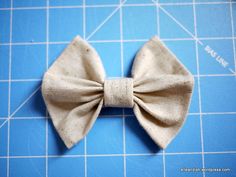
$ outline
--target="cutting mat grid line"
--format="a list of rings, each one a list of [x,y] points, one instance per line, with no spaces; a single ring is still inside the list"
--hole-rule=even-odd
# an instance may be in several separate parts
[[[84,156],[85,154],[84,161],[84,177],[87,177],[87,137],[85,137],[84,140]],[[87,1],[83,0],[83,5],[82,3],[83,7],[83,37],[85,40],[86,36],[86,22],[85,24],[86,18],[86,6],[85,8],[86,4],[86,2]]]
[[[156,24],[157,32],[157,36],[161,36],[160,29],[160,17],[159,19],[160,15],[160,9],[158,5],[160,3],[159,0],[157,0],[156,3],[154,3],[156,6],[156,20],[157,20]],[[166,155],[165,150],[162,150],[162,156],[163,172],[163,177],[166,177]]]
[[[195,50],[196,58],[197,70],[198,80],[197,78],[198,91],[199,109],[200,117],[199,121],[200,125],[200,137],[201,141],[202,161],[202,168],[205,168],[205,164],[204,147],[204,139],[203,134],[202,117],[202,106],[201,102],[202,98],[201,96],[200,79],[199,74],[200,76],[199,61],[199,54],[198,43],[196,39],[195,41]],[[196,11],[196,7],[194,3],[193,8],[194,25],[194,35],[197,39],[198,38],[197,23]],[[206,176],[205,171],[202,172],[203,176],[204,177]],[[196,1],[194,0],[193,0],[194,2]]]
[[[236,39],[236,37],[199,37],[198,39],[202,41],[209,40],[231,40]],[[30,42],[12,42],[11,45],[15,46],[26,45],[42,45],[47,43],[45,42],[36,42],[32,41]],[[161,38],[162,41],[168,41],[172,42],[177,41],[193,41],[196,39],[190,38]],[[120,43],[120,40],[88,40],[89,43]],[[127,40],[123,40],[124,43],[139,42],[145,42],[149,40],[147,39],[129,39]],[[49,44],[68,44],[71,42],[69,41],[51,41],[53,42],[49,42]],[[11,43],[0,43],[0,46],[9,46],[10,44]]]
[[[228,0],[224,1],[214,1],[190,2],[167,2],[157,3],[163,6],[174,6],[192,5],[196,4],[197,5],[204,5],[211,4],[209,5],[216,4],[234,4],[236,3],[235,1],[231,1]],[[10,8],[13,10],[27,10],[32,9],[30,10],[41,9],[46,9],[46,7],[44,6],[17,6]],[[149,6],[157,6],[151,2],[149,3],[143,3],[145,4],[139,3],[132,3],[121,5],[125,7],[128,6],[140,6],[144,7]],[[64,6],[56,5],[50,6],[50,5],[47,7],[52,8],[83,8],[83,5],[68,5]],[[99,5],[93,4],[95,5],[85,5],[86,8],[91,8],[108,7],[117,7],[117,4],[107,4]],[[8,7],[1,7],[0,10],[9,10],[11,9]]]
[[[48,69],[49,65],[49,0],[46,0],[46,26],[45,24],[46,30],[46,58],[45,56],[46,62],[46,70]],[[45,176],[48,177],[48,126],[49,122],[48,119],[46,119],[45,124],[45,152],[46,156],[45,159]],[[46,108],[45,113],[45,117],[48,117],[49,115],[49,114],[47,110]]]
[[[88,0],[71,0],[67,1],[55,0],[20,0],[0,0],[0,154],[0,177],[30,176],[41,177],[53,177],[76,176],[86,177],[103,176],[125,177],[138,176],[161,176],[165,177],[180,176],[187,176],[215,177],[220,175],[229,176],[236,176],[236,118],[235,94],[236,82],[235,76],[236,66],[235,50],[236,8],[236,1],[224,0],[155,0],[106,0],[102,1]],[[195,88],[187,120],[181,132],[166,150],[160,150],[148,136],[138,123],[131,109],[115,109],[107,108],[103,110],[91,131],[78,145],[71,150],[67,150],[55,130],[49,117],[40,92],[40,85],[43,74],[77,33],[88,40],[100,55],[108,77],[116,77],[129,76],[134,56],[143,44],[153,35],[157,35],[193,74],[195,78]],[[226,172],[184,172],[184,168],[223,168]]]

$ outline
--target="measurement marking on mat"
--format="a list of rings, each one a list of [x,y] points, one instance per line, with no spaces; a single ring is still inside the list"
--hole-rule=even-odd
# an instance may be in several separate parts
[[[174,17],[160,5],[157,1],[158,0],[152,0],[159,8],[175,22],[186,32],[191,36],[192,36],[192,38],[196,40],[196,42],[205,48],[204,50],[213,58],[223,67],[226,69],[228,69],[231,73],[236,74],[236,71],[233,70],[228,67],[229,65],[229,63],[222,57],[212,48],[208,45],[204,45],[202,41],[193,34],[187,29]],[[196,28],[196,25],[195,26]]]
[[[222,67],[227,68],[227,66],[230,64],[221,56],[213,49],[208,45],[206,45],[204,49],[205,49],[206,52],[220,64],[221,64]]]
[[[207,55],[209,55],[224,68],[229,70],[231,73],[236,74],[236,73],[233,69],[229,67],[229,62],[225,59],[210,46],[208,45],[204,45],[200,40],[199,43],[200,44],[204,47],[205,52],[209,54]]]

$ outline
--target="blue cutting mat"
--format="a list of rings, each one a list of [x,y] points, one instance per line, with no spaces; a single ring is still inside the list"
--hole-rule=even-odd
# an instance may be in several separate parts
[[[0,177],[125,177],[148,177],[152,176],[175,177],[183,176],[236,177],[236,80],[235,76],[236,52],[236,1],[220,0],[129,0],[125,1],[113,0],[96,1],[92,0],[0,0],[0,165]],[[87,137],[71,150],[67,150],[55,131],[48,116],[40,91],[42,75],[68,44],[78,34],[88,40],[100,54],[108,76],[113,77],[129,76],[133,59],[136,53],[145,42],[154,35],[158,35],[169,48],[186,66],[195,75],[195,87],[188,118],[181,132],[165,151],[158,148],[139,125],[131,110],[127,109],[104,109]]]

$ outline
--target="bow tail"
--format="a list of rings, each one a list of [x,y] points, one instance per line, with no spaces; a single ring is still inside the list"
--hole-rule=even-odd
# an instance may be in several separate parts
[[[180,76],[160,76],[145,80],[145,83],[139,84],[141,83],[135,84],[134,91],[134,100],[135,104],[134,108],[134,112],[138,120],[142,126],[154,141],[162,148],[166,148],[167,146],[177,134],[181,128],[185,121],[189,106],[192,94],[193,82],[192,77]]]
[[[179,94],[168,93],[168,91],[162,91],[158,92],[154,93],[145,94],[141,93],[135,93],[134,100],[135,103],[134,108],[134,112],[140,124],[146,131],[156,144],[162,148],[166,148],[167,146],[178,133],[184,124],[188,110],[189,104],[191,97],[192,93]]]
[[[55,126],[60,136],[64,142],[67,147],[70,148],[73,146],[82,139],[83,139],[92,127],[98,116],[102,108],[103,103],[103,99],[96,99],[96,100],[84,104],[79,106],[71,111],[66,118],[62,120],[58,126]]]
[[[143,109],[137,105],[135,105],[134,108],[134,112],[140,124],[145,130],[151,138],[157,145],[163,149],[166,148],[171,141],[175,136],[177,133],[180,126],[181,125],[170,126],[172,127],[167,127],[163,124],[160,121],[150,114],[149,114]]]
[[[42,86],[42,93],[54,126],[62,139],[68,148],[70,148],[84,137],[91,128],[100,112],[103,104],[103,89],[102,84],[97,83],[93,81],[85,80],[75,79],[68,77],[59,77],[55,75],[45,74],[44,79]]]

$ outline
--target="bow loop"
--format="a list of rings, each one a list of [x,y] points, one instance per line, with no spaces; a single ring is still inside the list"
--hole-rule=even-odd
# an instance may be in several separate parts
[[[103,104],[103,84],[105,76],[105,72],[102,64],[100,58],[97,53],[88,43],[77,36],[67,47],[44,75],[42,86],[42,94],[53,123],[60,136],[68,148],[72,147],[77,142],[83,138],[91,128],[100,112]]]
[[[165,46],[161,43],[157,37],[154,37],[143,46],[136,56],[132,70],[132,75],[134,79],[134,98],[136,106],[134,108],[134,112],[139,122],[151,137],[160,147],[165,148],[177,134],[185,121],[188,110],[193,88],[194,80],[191,74]]]

